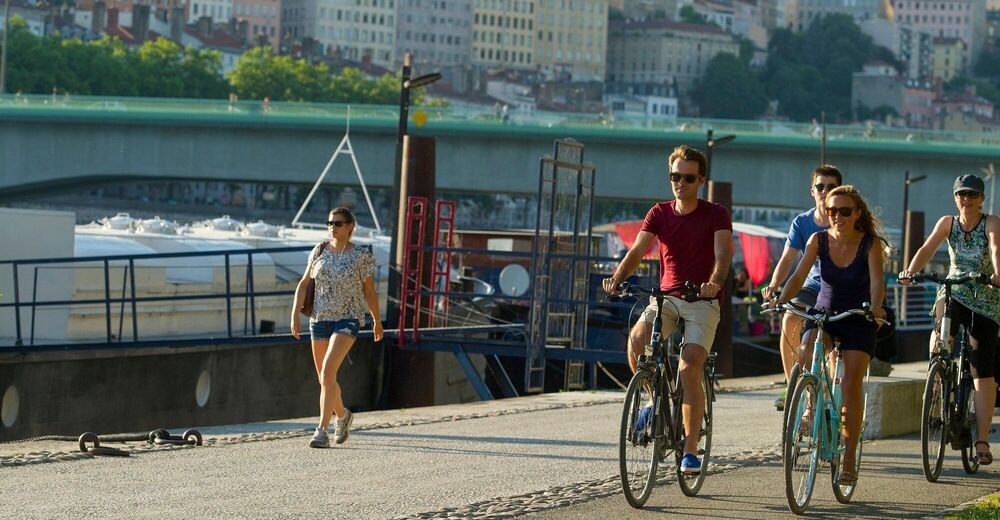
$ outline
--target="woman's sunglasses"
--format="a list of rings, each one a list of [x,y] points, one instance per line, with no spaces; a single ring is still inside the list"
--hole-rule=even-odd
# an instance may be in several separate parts
[[[824,209],[828,216],[833,217],[839,214],[842,217],[846,218],[851,216],[857,208],[853,207],[828,207]]]
[[[696,182],[699,176],[695,174],[690,174],[670,173],[669,177],[672,182],[680,182],[682,178],[685,183],[691,184]]]
[[[345,225],[347,225],[351,223],[351,222],[340,220],[336,220],[338,221],[328,221],[327,223],[328,227],[335,227],[339,228]]]
[[[839,186],[835,184],[824,184],[820,183],[813,186],[818,193],[822,193],[825,191],[831,191]]]
[[[955,193],[954,195],[960,198],[978,198],[980,193],[975,191],[969,190],[963,190]]]

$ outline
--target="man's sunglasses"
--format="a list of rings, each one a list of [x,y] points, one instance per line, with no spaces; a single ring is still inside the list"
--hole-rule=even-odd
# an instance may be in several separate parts
[[[820,183],[813,186],[818,193],[822,193],[825,191],[831,191],[839,186],[835,184],[824,184]]]
[[[340,220],[336,220],[338,221],[328,221],[327,223],[328,227],[335,227],[339,228],[345,225],[351,224],[349,223],[351,222]]]
[[[846,218],[851,216],[857,208],[853,207],[828,207],[824,209],[828,216],[833,217],[839,214],[842,217]]]
[[[682,178],[685,183],[691,184],[696,182],[699,176],[695,174],[691,174],[669,173],[669,179],[673,182],[680,182]]]
[[[972,190],[963,190],[955,193],[955,196],[962,198],[978,198],[980,193]]]

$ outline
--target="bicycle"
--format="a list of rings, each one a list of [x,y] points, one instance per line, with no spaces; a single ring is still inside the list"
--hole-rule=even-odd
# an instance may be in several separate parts
[[[813,349],[812,365],[808,370],[803,369],[797,380],[790,384],[792,394],[787,406],[788,412],[783,431],[783,459],[786,497],[791,512],[803,515],[812,495],[820,463],[830,462],[833,492],[838,502],[847,503],[851,500],[858,482],[841,485],[839,481],[842,468],[841,459],[846,449],[841,425],[842,393],[841,389],[842,371],[839,342],[834,342],[835,359],[832,377],[828,371],[824,346],[827,325],[854,316],[872,317],[867,303],[863,309],[853,309],[836,314],[815,309],[803,309],[788,302],[780,306],[781,311],[790,312],[816,324],[818,330]],[[855,463],[859,469],[863,448],[863,435],[859,435],[855,453]],[[861,432],[865,431],[867,392],[864,393]],[[866,372],[865,383],[869,379]]]
[[[952,349],[953,340],[950,333],[951,321],[952,287],[973,282],[988,284],[990,280],[989,274],[967,273],[953,278],[932,274],[915,273],[909,277],[913,282],[930,281],[945,287],[944,312],[941,319],[936,346],[936,352],[932,353],[928,368],[927,381],[925,385],[921,415],[921,449],[923,472],[928,482],[936,482],[942,469],[945,447],[949,443],[954,450],[961,450],[963,469],[969,474],[975,474],[979,468],[975,447],[978,439],[974,405],[974,387],[969,358],[968,332],[963,325],[958,335],[958,350]]]
[[[685,285],[664,290],[643,288],[625,283],[619,285],[619,293],[628,296],[648,295],[656,299],[657,309],[652,326],[652,334],[643,354],[639,356],[636,371],[626,390],[621,422],[619,444],[619,466],[624,495],[629,505],[640,509],[648,499],[656,480],[658,466],[673,450],[679,487],[686,496],[697,496],[708,472],[712,433],[715,369],[716,353],[710,353],[705,363],[702,381],[705,398],[705,412],[699,434],[697,455],[702,459],[702,468],[697,474],[687,475],[681,471],[681,461],[685,439],[681,410],[683,395],[680,378],[671,363],[676,363],[678,356],[666,351],[666,339],[662,337],[662,310],[665,297],[679,294],[686,301],[711,301],[715,298],[701,298],[695,285],[688,281]],[[643,410],[648,407],[646,418],[640,419]],[[679,318],[678,327],[684,321]]]

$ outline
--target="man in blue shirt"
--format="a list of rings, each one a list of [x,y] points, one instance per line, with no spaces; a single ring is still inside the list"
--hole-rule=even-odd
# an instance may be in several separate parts
[[[777,292],[786,281],[812,234],[829,227],[829,219],[825,212],[824,202],[826,193],[842,184],[842,174],[835,166],[827,164],[818,167],[813,171],[810,191],[815,203],[814,207],[794,218],[790,227],[783,252],[774,270],[770,283],[762,289],[763,297],[768,300]],[[787,380],[797,359],[804,319],[785,312],[782,320],[780,346],[783,368]],[[819,262],[813,265],[808,277],[802,288],[792,300],[800,304],[811,306],[815,305],[820,286]],[[775,404],[780,411],[784,404],[784,396],[779,396]]]

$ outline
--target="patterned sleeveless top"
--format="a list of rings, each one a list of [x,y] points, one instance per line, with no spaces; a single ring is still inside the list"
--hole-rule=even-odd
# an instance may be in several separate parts
[[[989,240],[986,231],[986,223],[989,216],[984,213],[974,229],[969,232],[962,231],[958,216],[954,216],[948,238],[948,248],[950,259],[949,277],[971,272],[992,274],[994,269],[990,256]],[[1000,291],[996,287],[973,284],[969,286],[953,286],[953,298],[973,311],[994,321],[1000,323]],[[944,287],[939,287],[937,299],[944,299]]]

